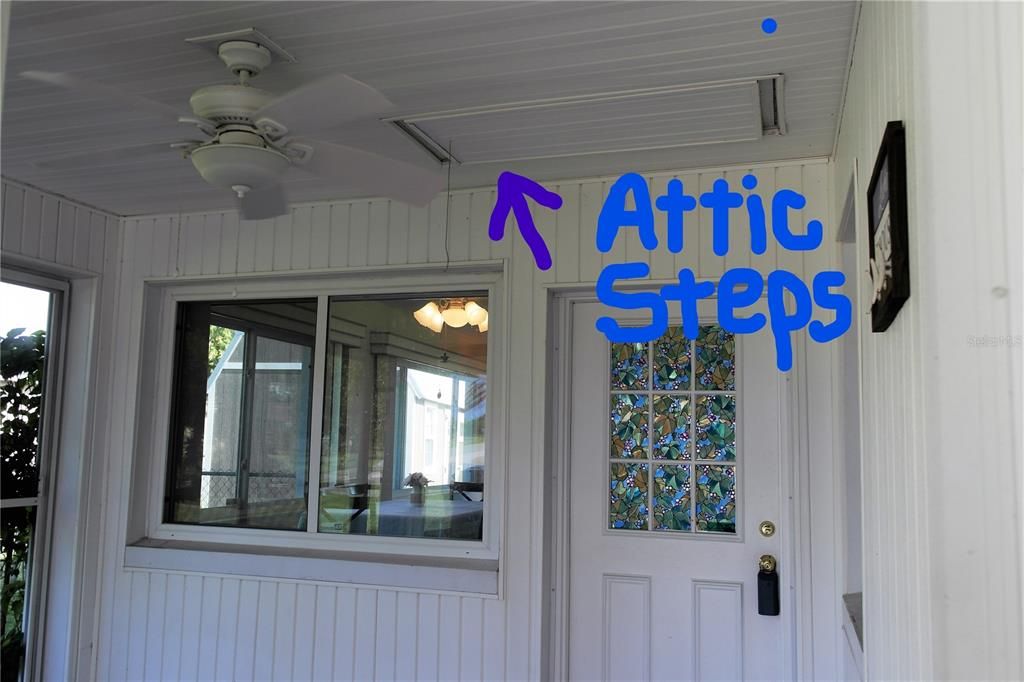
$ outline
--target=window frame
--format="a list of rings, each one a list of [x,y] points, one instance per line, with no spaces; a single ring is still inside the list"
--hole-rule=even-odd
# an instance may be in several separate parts
[[[3,509],[35,507],[36,511],[23,610],[24,664],[22,672],[24,680],[35,679],[44,661],[44,637],[46,633],[53,555],[52,548],[57,501],[56,497],[58,460],[60,455],[67,326],[71,311],[70,306],[71,284],[65,280],[5,265],[1,282],[43,291],[51,295],[48,315],[46,362],[44,368],[41,410],[37,440],[38,483],[36,496],[31,498],[9,498]]]
[[[504,485],[506,466],[506,395],[505,290],[503,272],[490,268],[468,268],[457,271],[397,272],[390,270],[298,277],[269,275],[189,282],[164,278],[148,280],[145,285],[140,388],[153,396],[137,407],[138,428],[133,455],[132,502],[126,544],[201,545],[221,550],[263,548],[257,553],[323,556],[325,552],[348,556],[369,555],[407,558],[484,560],[489,567],[499,558],[504,518]],[[318,303],[313,365],[312,423],[307,481],[318,481],[321,455],[329,303],[332,297],[415,296],[452,294],[467,291],[485,293],[488,297],[489,323],[487,358],[488,404],[485,419],[485,485],[483,537],[481,541],[339,534],[316,532],[318,513],[309,513],[306,531],[281,530],[177,524],[164,521],[163,515],[168,466],[171,407],[174,397],[174,351],[177,304],[200,301],[314,298]],[[311,488],[308,497],[310,511],[318,512],[318,497]]]

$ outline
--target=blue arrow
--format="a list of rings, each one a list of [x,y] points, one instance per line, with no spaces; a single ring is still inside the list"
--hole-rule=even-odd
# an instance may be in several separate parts
[[[499,177],[497,183],[496,202],[489,221],[489,236],[494,242],[503,239],[506,220],[510,211],[514,214],[521,234],[534,255],[535,261],[539,269],[548,270],[552,265],[551,256],[543,237],[536,228],[526,200],[527,195],[540,205],[556,210],[564,203],[560,195],[547,189],[531,179],[505,170]]]

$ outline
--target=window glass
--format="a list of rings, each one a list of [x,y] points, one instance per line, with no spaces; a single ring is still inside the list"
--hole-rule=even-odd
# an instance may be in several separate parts
[[[331,299],[322,439],[318,528],[321,532],[476,540],[482,539],[485,458],[484,423],[486,410],[487,296],[461,294],[429,298]]]
[[[307,487],[316,300],[266,302],[184,303],[179,306],[178,340],[166,517],[168,522],[298,530],[306,530]]]
[[[37,524],[41,450],[41,443],[45,438],[43,420],[52,343],[50,317],[55,295],[39,289],[0,282],[0,388],[0,500],[3,510],[0,516],[0,570],[2,577],[0,588],[0,621],[3,627],[2,680],[20,680],[26,677],[26,652],[32,650],[32,636],[40,630],[27,631],[33,603],[39,604],[41,584],[33,584],[32,577],[39,574],[39,564],[45,565],[45,557],[39,554],[47,545],[48,529]]]

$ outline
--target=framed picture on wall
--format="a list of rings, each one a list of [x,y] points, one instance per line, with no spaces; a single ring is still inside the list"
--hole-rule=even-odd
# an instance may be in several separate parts
[[[902,121],[890,121],[886,127],[867,191],[868,209],[868,237],[870,272],[873,293],[871,311],[873,332],[883,332],[890,326],[910,294],[907,211],[905,131]]]

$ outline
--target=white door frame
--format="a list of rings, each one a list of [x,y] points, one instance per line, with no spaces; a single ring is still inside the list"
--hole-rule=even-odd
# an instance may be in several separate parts
[[[549,336],[549,371],[547,394],[549,407],[546,428],[548,494],[545,507],[549,512],[545,550],[547,556],[545,590],[548,601],[542,638],[545,664],[542,668],[548,680],[568,680],[570,549],[569,478],[567,474],[571,442],[572,316],[574,304],[598,301],[592,288],[558,288],[548,286]],[[779,626],[791,629],[793,650],[789,658],[792,662],[791,679],[805,679],[813,640],[811,574],[801,568],[810,564],[810,548],[807,542],[797,542],[810,536],[802,530],[810,527],[811,503],[796,504],[797,481],[808,481],[807,472],[800,471],[798,420],[793,419],[794,407],[799,404],[793,379],[794,367],[782,383],[784,394],[779,396],[782,421],[780,428],[781,461],[783,467],[780,520],[782,612]],[[651,280],[637,289],[649,289],[672,283]],[[798,336],[794,341],[794,350],[804,342]]]

